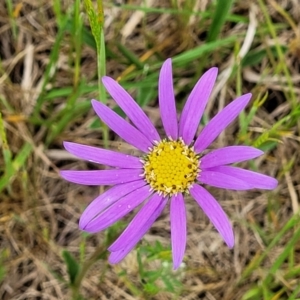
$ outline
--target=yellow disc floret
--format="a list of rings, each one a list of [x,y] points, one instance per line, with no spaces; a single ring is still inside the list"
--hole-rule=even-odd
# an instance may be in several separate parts
[[[199,156],[194,151],[192,147],[185,145],[182,139],[174,141],[172,140],[163,140],[157,143],[143,159],[144,167],[144,177],[146,182],[150,185],[152,189],[165,196],[169,195],[171,196],[181,192],[188,192],[188,190],[195,181],[200,171],[199,166]]]

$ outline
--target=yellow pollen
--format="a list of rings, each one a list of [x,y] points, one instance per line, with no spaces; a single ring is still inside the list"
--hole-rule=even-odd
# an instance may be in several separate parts
[[[150,186],[152,190],[154,190],[160,194],[172,196],[180,192],[187,192],[191,185],[196,182],[197,177],[200,171],[199,164],[200,164],[199,155],[196,154],[192,148],[185,145],[182,139],[174,141],[172,140],[163,140],[156,144],[148,154],[143,158],[144,164],[144,176],[145,180]]]

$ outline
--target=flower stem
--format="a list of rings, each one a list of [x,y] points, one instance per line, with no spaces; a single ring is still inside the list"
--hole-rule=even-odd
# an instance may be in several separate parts
[[[73,300],[77,300],[81,299],[80,296],[79,290],[80,290],[81,283],[83,279],[88,271],[97,260],[107,251],[105,249],[102,244],[101,246],[98,246],[95,251],[91,256],[92,257],[88,258],[85,262],[84,261],[77,275],[74,283],[71,287],[72,296],[71,299]]]

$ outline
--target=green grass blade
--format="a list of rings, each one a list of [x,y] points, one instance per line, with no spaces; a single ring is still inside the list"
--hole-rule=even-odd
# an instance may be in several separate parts
[[[217,1],[216,2],[216,6],[211,25],[210,26],[208,33],[207,42],[215,41],[218,37],[221,30],[225,22],[228,15],[233,4],[234,0],[230,0],[222,1],[224,0],[219,0]]]
[[[120,43],[117,43],[117,46],[120,51],[128,60],[130,64],[134,64],[138,69],[142,69],[144,67],[144,63],[142,63],[138,57],[131,51],[125,46]]]
[[[42,86],[40,95],[39,96],[37,100],[35,108],[33,114],[36,118],[38,115],[41,110],[42,105],[45,101],[44,95],[45,91],[45,89],[50,80],[53,75],[53,71],[57,62],[59,55],[59,49],[62,41],[65,34],[67,23],[68,17],[65,16],[62,21],[61,26],[59,26],[58,33],[57,33],[55,42],[53,45],[51,53],[49,58],[49,62],[44,73]]]
[[[241,278],[239,282],[241,282],[251,274],[253,270],[255,270],[262,262],[267,256],[273,248],[273,247],[277,245],[285,233],[291,229],[297,224],[299,223],[299,217],[298,215],[294,215],[289,219],[283,227],[276,235],[266,249],[255,262],[250,263],[244,270],[242,274]]]
[[[266,20],[267,26],[271,36],[274,39],[276,52],[279,58],[278,62],[276,62],[275,71],[275,72],[279,72],[282,71],[287,81],[288,89],[288,94],[287,99],[290,99],[292,106],[293,110],[297,107],[298,103],[297,97],[294,88],[292,80],[290,71],[286,63],[286,56],[285,56],[282,48],[278,39],[276,29],[270,16],[265,2],[261,0],[258,0],[258,3],[261,10]]]
[[[6,169],[9,169],[11,166],[12,153],[11,152],[8,144],[7,139],[6,133],[2,116],[1,112],[0,114],[0,135],[2,150],[5,165]]]
[[[13,1],[11,0],[6,0],[6,4],[10,21],[11,26],[14,39],[16,40],[17,38],[17,24],[14,16],[13,7]]]
[[[300,285],[298,285],[288,299],[289,300],[299,300],[300,289]]]
[[[0,179],[0,192],[9,184],[11,180],[25,163],[32,150],[33,146],[28,142],[26,142],[21,149],[16,157],[13,161],[9,168],[7,168],[5,173]]]
[[[265,285],[269,285],[272,279],[272,276],[270,275],[274,275],[279,269],[284,262],[288,257],[291,251],[294,251],[294,248],[297,243],[299,243],[300,237],[300,228],[298,228],[293,235],[290,240],[286,243],[285,247],[282,252],[275,261],[271,267],[268,272],[268,275],[264,281]],[[300,221],[299,217],[297,214],[296,217],[298,217],[298,222]]]
[[[181,54],[175,56],[172,60],[174,65],[179,66],[183,66],[188,63],[193,62],[194,60],[199,58],[205,54],[208,54],[212,52],[221,47],[228,46],[226,45],[231,45],[235,42],[238,37],[236,36],[231,36],[226,38],[211,42],[206,43],[198,47],[196,47]]]
[[[75,50],[75,57],[74,76],[74,88],[77,88],[80,82],[81,59],[82,39],[82,33],[83,23],[80,11],[80,0],[76,0],[75,3],[75,10],[73,22],[73,28],[72,32],[73,38],[73,43]]]

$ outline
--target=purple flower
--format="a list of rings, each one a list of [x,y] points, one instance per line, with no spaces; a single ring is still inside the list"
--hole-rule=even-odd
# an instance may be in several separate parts
[[[172,75],[172,62],[169,58],[162,66],[159,77],[159,103],[162,122],[166,133],[166,138],[161,138],[151,121],[128,93],[114,80],[108,77],[103,77],[103,84],[110,95],[127,115],[133,126],[105,105],[92,99],[93,108],[102,121],[127,142],[144,153],[139,157],[69,142],[64,143],[66,150],[79,158],[115,168],[109,170],[77,171],[69,170],[61,172],[61,176],[71,182],[86,185],[112,185],[112,187],[98,197],[89,205],[81,216],[79,225],[81,229],[90,233],[95,233],[107,228],[144,202],[146,202],[117,240],[109,247],[111,263],[118,263],[129,253],[157,219],[168,202],[170,206],[171,240],[174,270],[178,268],[183,259],[186,246],[186,214],[183,195],[189,194],[195,199],[230,248],[234,247],[234,235],[230,221],[217,201],[202,185],[205,184],[221,188],[237,190],[246,190],[254,188],[273,189],[277,186],[277,180],[266,175],[228,165],[259,157],[263,152],[250,146],[230,146],[214,150],[205,155],[201,154],[237,116],[247,106],[252,94],[245,94],[232,102],[213,118],[203,129],[196,139],[195,134],[217,77],[218,68],[211,68],[200,78],[189,96],[178,121],[176,111]]]

